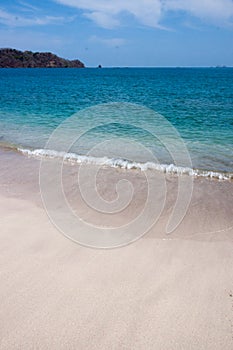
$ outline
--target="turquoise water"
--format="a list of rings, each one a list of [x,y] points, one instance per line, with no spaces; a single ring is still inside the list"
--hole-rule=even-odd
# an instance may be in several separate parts
[[[233,68],[146,68],[126,68],[88,69],[0,69],[0,140],[2,144],[10,144],[29,150],[43,148],[51,132],[62,122],[73,114],[85,108],[100,104],[114,102],[133,103],[147,107],[163,115],[179,132],[186,145],[191,157],[193,168],[222,172],[233,172]],[[73,151],[81,155],[106,136],[122,137],[126,139],[135,139],[155,153],[160,163],[171,164],[172,160],[160,144],[147,133],[139,132],[129,125],[137,123],[136,118],[145,118],[144,123],[149,126],[154,124],[153,118],[129,114],[124,117],[124,122],[129,126],[114,124],[90,131],[76,147]],[[135,154],[131,156],[131,160],[142,161],[135,148]],[[106,147],[100,156],[112,157]],[[83,123],[94,116],[86,114]],[[143,158],[144,163],[150,159]]]

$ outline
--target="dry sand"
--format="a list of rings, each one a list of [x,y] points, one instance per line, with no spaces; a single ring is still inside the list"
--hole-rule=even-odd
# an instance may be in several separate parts
[[[168,200],[167,208],[154,228],[140,240],[123,248],[108,250],[99,250],[86,248],[74,243],[59,233],[49,220],[40,202],[38,182],[38,161],[22,157],[10,152],[2,152],[1,157],[0,186],[0,329],[0,349],[143,349],[199,349],[219,349],[229,350],[233,348],[233,231],[232,199],[233,183],[204,180],[198,179],[195,184],[191,205],[186,217],[175,234],[167,239],[163,233],[167,213],[170,209],[173,199]]]

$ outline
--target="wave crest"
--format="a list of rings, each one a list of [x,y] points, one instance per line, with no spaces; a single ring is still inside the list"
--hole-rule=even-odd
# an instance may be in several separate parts
[[[60,158],[66,161],[79,164],[88,164],[97,165],[108,166],[116,168],[121,168],[129,170],[133,169],[137,169],[142,171],[153,170],[159,171],[167,174],[182,175],[187,175],[197,177],[201,177],[214,178],[220,180],[229,180],[233,179],[233,173],[221,172],[206,170],[194,169],[187,167],[177,166],[173,164],[162,164],[151,162],[146,162],[144,163],[131,161],[124,159],[119,158],[97,157],[87,156],[83,155],[79,155],[75,153],[70,153],[52,150],[46,149],[38,149],[32,150],[28,149],[18,148],[17,150],[23,154],[29,156],[39,158]]]

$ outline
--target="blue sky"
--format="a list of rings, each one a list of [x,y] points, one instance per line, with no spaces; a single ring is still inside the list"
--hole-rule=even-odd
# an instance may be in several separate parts
[[[65,58],[78,58],[84,62],[86,66],[96,66],[100,63],[104,66],[207,66],[224,65],[233,66],[233,0],[76,0],[24,0],[0,0],[0,47],[11,47],[23,50],[42,51],[51,51]]]

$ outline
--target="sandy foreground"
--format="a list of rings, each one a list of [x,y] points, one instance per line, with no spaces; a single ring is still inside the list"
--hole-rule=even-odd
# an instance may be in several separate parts
[[[170,349],[233,349],[233,224],[232,205],[233,183],[197,179],[195,183],[191,205],[186,217],[173,236],[168,238],[163,232],[167,214],[171,209],[174,198],[168,199],[167,207],[157,223],[143,238],[123,248],[104,250],[86,248],[75,243],[60,234],[50,221],[41,203],[38,182],[38,161],[14,154],[14,152],[1,152],[0,191],[0,349]]]

